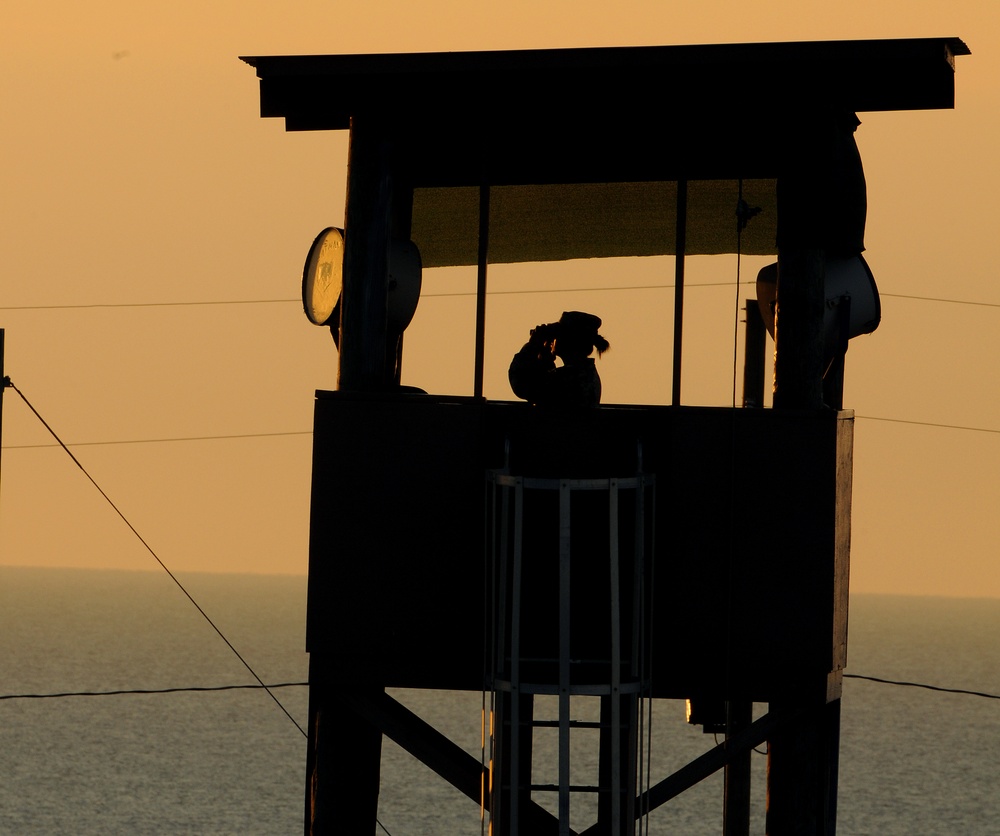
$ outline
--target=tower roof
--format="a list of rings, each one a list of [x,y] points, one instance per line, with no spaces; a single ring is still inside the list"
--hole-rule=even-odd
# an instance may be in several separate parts
[[[748,202],[763,210],[748,227],[740,243],[743,253],[774,253],[774,183],[782,162],[778,137],[784,125],[806,113],[940,109],[954,107],[954,58],[970,51],[958,37],[941,38],[433,53],[243,57],[260,77],[262,117],[284,117],[287,130],[343,130],[364,120],[390,136],[414,188],[413,233],[426,266],[476,264],[479,185],[491,185],[490,262],[512,262],[618,255],[649,255],[673,253],[677,180],[689,183],[687,253],[735,252],[737,228],[732,215],[740,179]]]

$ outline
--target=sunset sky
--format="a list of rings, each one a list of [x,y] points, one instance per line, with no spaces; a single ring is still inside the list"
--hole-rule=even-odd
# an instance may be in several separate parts
[[[300,0],[283,3],[102,0],[86,5],[58,2],[7,4],[0,14],[0,326],[6,330],[5,371],[171,569],[303,574],[306,570],[313,391],[335,386],[336,357],[328,330],[309,325],[297,300],[303,260],[316,232],[343,222],[347,145],[345,133],[285,133],[281,120],[258,118],[258,80],[239,55],[399,52],[913,37],[962,37],[973,55],[958,58],[956,110],[859,114],[858,140],[868,184],[867,256],[883,295],[883,322],[877,333],[851,343],[844,405],[856,411],[852,591],[1000,597],[1000,299],[993,254],[1000,206],[1000,7],[992,0],[880,0],[666,3],[510,2],[503,4],[371,0],[353,4]],[[507,400],[506,365],[531,326],[573,308],[599,312],[613,349],[600,361],[605,403],[667,403],[671,356],[649,351],[672,320],[672,258],[491,267],[487,320],[486,395]],[[0,565],[156,568],[154,561],[12,390],[3,400]],[[440,393],[472,394],[475,268],[426,271],[423,297],[408,335],[403,381]],[[687,292],[684,403],[722,405],[732,403],[735,255],[690,259]],[[744,258],[740,275],[751,279],[764,261]]]

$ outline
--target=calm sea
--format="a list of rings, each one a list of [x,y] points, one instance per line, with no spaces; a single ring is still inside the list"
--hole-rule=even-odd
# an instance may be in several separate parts
[[[302,734],[259,689],[215,692],[0,700],[0,834],[301,834],[305,747]],[[237,685],[253,682],[243,667],[165,574],[0,568],[0,695]],[[877,835],[1000,834],[1000,701],[848,679],[845,685],[840,781],[839,833]],[[851,602],[850,673],[1000,694],[1000,601],[858,595]],[[305,580],[298,577],[191,574],[180,579],[267,683],[296,683],[307,679],[303,640]],[[380,821],[391,836],[480,834],[479,809],[389,742],[384,746]],[[716,776],[651,815],[649,834],[720,834],[722,777]],[[397,696],[479,758],[481,695],[407,692]],[[685,725],[683,704],[664,701],[653,708],[653,778],[663,776],[713,745],[713,738]],[[301,726],[306,726],[306,688],[283,686],[274,692]],[[754,833],[763,833],[764,756],[754,757]]]

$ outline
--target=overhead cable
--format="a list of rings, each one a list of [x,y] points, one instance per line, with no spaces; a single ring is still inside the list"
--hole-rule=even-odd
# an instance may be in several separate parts
[[[95,697],[133,695],[156,695],[192,692],[217,692],[237,690],[254,690],[299,687],[307,687],[309,682],[284,682],[271,684],[246,684],[234,685],[177,687],[156,689],[123,689],[117,690],[14,694],[0,695],[0,701],[26,699],[48,699],[78,697]],[[937,692],[978,697],[993,700],[1000,700],[1000,694],[996,694],[977,690],[952,688],[909,681],[895,680],[859,674],[843,673],[844,678],[869,681],[878,684],[902,687],[913,687]]]
[[[9,306],[0,306],[0,311],[67,310],[130,308],[183,307],[267,304],[301,304],[301,298],[279,298],[272,299],[216,300],[159,302],[56,304]],[[615,286],[544,288],[487,291],[488,296],[621,291],[673,289],[674,283]],[[991,308],[1000,308],[1000,303],[905,294],[879,291],[880,297]],[[423,293],[421,298],[475,297],[477,291],[455,291],[457,292]],[[731,281],[686,284],[686,288],[731,287]],[[753,279],[741,282],[747,286],[755,284]]]
[[[914,682],[893,680],[857,674],[849,674],[845,673],[843,677],[869,681],[881,684],[919,688],[939,692],[967,695],[1000,701],[1000,694],[995,694],[973,690],[949,688]]]
[[[215,435],[176,437],[77,442],[67,443],[71,447],[138,444],[201,441],[229,439],[263,438],[308,435],[313,435],[311,430],[299,431]],[[62,446],[59,444],[49,443],[43,444],[4,445],[3,449],[27,449],[52,448]]]
[[[121,445],[222,440],[300,436],[314,434],[311,430],[263,433],[227,434],[196,436],[94,441],[76,442],[67,443],[67,447]],[[1000,429],[922,421],[856,414],[854,419],[896,423],[917,426],[994,434],[1000,434]],[[43,444],[27,444],[3,445],[2,449],[44,449],[61,447],[56,443],[45,443]]]

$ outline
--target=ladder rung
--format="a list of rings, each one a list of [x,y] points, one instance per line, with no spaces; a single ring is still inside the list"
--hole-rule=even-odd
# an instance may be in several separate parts
[[[595,657],[593,658],[570,658],[569,663],[574,666],[586,665],[591,666],[610,666],[614,661],[608,657]],[[561,659],[557,656],[550,656],[540,657],[520,655],[517,660],[522,664],[548,664],[553,665],[558,664]],[[630,665],[632,661],[631,656],[627,654],[623,654],[619,661],[623,668]],[[512,661],[512,657],[509,653],[504,656],[504,661],[509,665]]]
[[[568,789],[570,793],[596,793],[609,792],[610,788],[603,788],[598,786],[586,785],[570,785]],[[560,788],[557,784],[531,784],[529,788],[531,791],[546,792],[559,792]]]

